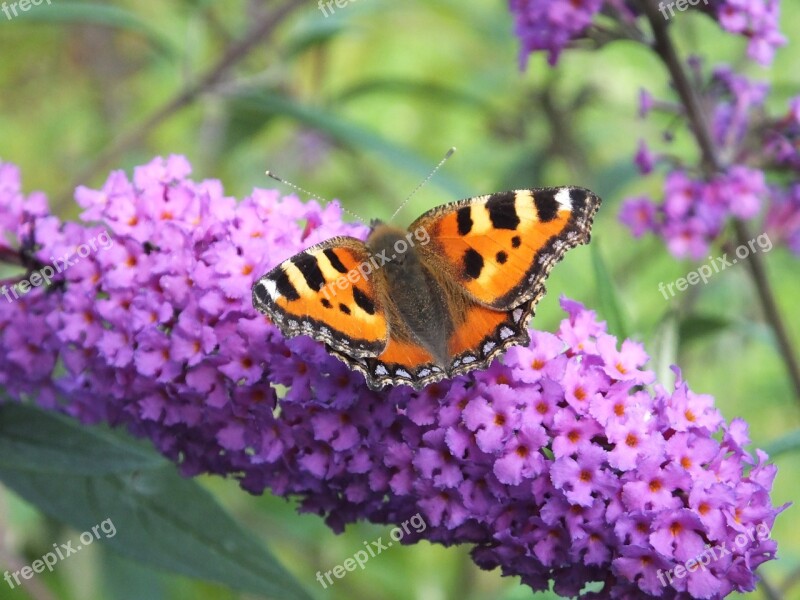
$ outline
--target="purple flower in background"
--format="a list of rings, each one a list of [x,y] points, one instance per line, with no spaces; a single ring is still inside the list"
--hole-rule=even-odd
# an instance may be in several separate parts
[[[487,369],[417,390],[402,386],[378,393],[310,338],[287,339],[250,305],[249,287],[261,273],[309,245],[331,235],[366,235],[366,227],[343,223],[337,204],[322,208],[270,190],[256,190],[240,203],[225,195],[218,181],[193,182],[185,158],[172,156],[135,169],[133,180],[114,172],[101,190],[78,189],[76,196],[86,219],[103,226],[60,223],[48,213],[42,195],[22,196],[17,169],[0,164],[0,226],[7,252],[26,250],[40,266],[111,231],[107,241],[52,279],[9,300],[0,295],[0,382],[14,399],[30,398],[89,423],[104,421],[148,438],[186,474],[235,474],[246,491],[299,498],[301,510],[322,515],[336,532],[358,519],[394,524],[419,512],[426,521],[425,539],[445,544],[472,543],[474,561],[483,568],[499,567],[540,591],[552,580],[558,593],[576,595],[588,582],[601,582],[603,598],[718,597],[755,588],[757,565],[775,557],[776,543],[768,536],[778,512],[768,496],[777,471],[760,451],[754,459],[743,447],[748,441],[744,422],[725,423],[709,396],[694,394],[678,374],[674,390],[646,387],[655,379],[641,344],[611,337],[594,313],[573,300],[561,299],[567,315],[556,333],[533,332],[531,346],[517,349]],[[670,573],[709,545],[731,548],[728,559],[712,561],[694,577],[670,579]]]
[[[555,65],[561,53],[571,40],[581,35],[592,23],[593,19],[603,6],[603,0],[510,0],[510,8],[515,20],[515,32],[522,42],[520,54],[520,65],[524,69],[530,52],[544,50],[548,51],[548,61],[550,65]]]
[[[647,117],[654,107],[654,99],[650,92],[642,87],[639,92],[639,109],[638,113],[639,117],[643,119]]]
[[[624,22],[628,28],[635,25],[638,14],[635,4],[617,0],[510,0],[509,5],[515,21],[514,32],[521,42],[520,57],[521,68],[525,68],[529,54],[538,51],[548,51],[548,64],[553,66],[557,63],[559,56],[572,40],[583,36],[600,12]],[[697,7],[714,18],[726,32],[746,38],[748,42],[747,56],[762,65],[771,65],[776,49],[786,44],[786,39],[779,31],[780,0],[711,0]],[[679,13],[666,2],[658,6],[664,19],[675,18]]]
[[[723,65],[713,69],[710,79],[709,101],[713,102],[713,110],[711,129],[715,141],[725,153],[732,157],[737,157],[753,122],[761,115],[770,87],[767,83],[751,80],[735,72],[729,66]]]
[[[634,161],[642,174],[648,174],[653,171],[656,160],[656,156],[651,151],[644,140],[640,140],[637,151],[635,155]]]
[[[770,193],[762,171],[737,164],[727,172],[707,181],[696,179],[683,170],[672,170],[666,177],[664,185],[664,202],[660,205],[646,197],[628,199],[623,203],[620,213],[620,220],[628,226],[634,236],[639,237],[644,233],[651,232],[663,238],[672,254],[679,258],[701,259],[707,255],[710,244],[718,237],[729,217],[748,219],[757,216]]]
[[[658,212],[658,208],[649,197],[637,197],[625,200],[620,210],[620,219],[622,223],[628,226],[634,236],[638,238],[648,232],[653,232],[657,231],[656,220],[656,216]]]
[[[786,38],[779,32],[779,14],[780,4],[779,0],[725,0],[712,3],[715,10],[716,17],[722,28],[728,32],[744,36],[749,40],[747,52],[750,58],[763,65],[770,65],[773,60],[775,51],[780,47],[786,44]]]
[[[800,96],[791,99],[786,114],[772,126],[766,135],[766,143],[765,147],[767,154],[771,157],[777,166],[794,172],[800,172]]]
[[[623,202],[619,218],[637,238],[649,232],[662,238],[671,254],[679,258],[703,259],[731,219],[753,220],[766,213],[768,229],[776,229],[776,239],[784,241],[794,250],[798,209],[792,199],[792,192],[782,182],[771,184],[767,177],[773,173],[764,170],[765,156],[772,161],[776,175],[782,170],[796,173],[800,166],[796,144],[800,131],[800,120],[796,120],[794,100],[786,117],[777,122],[769,121],[764,114],[764,105],[769,88],[766,84],[751,81],[723,66],[713,70],[706,100],[712,105],[710,130],[720,157],[731,165],[711,178],[700,177],[689,167],[678,163],[666,175],[663,187],[663,202],[659,203],[645,196],[630,198]],[[634,160],[641,172],[646,173],[653,165],[652,153],[641,143]]]
[[[771,205],[766,218],[766,225],[775,241],[784,241],[794,254],[800,255],[800,183],[794,183],[786,190],[777,189],[773,193],[774,201]]]

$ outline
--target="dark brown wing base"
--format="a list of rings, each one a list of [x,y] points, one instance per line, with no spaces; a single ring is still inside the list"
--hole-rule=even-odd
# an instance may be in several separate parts
[[[328,351],[351,368],[363,374],[370,389],[380,390],[389,385],[408,385],[418,389],[433,383],[478,369],[485,369],[499,355],[512,345],[527,345],[530,339],[526,324],[534,313],[536,303],[545,293],[544,286],[540,286],[538,293],[529,301],[508,312],[506,318],[496,330],[480,342],[474,351],[465,351],[454,357],[446,370],[432,363],[421,365],[414,369],[399,365],[387,364],[373,358],[356,358],[337,351],[329,346]]]

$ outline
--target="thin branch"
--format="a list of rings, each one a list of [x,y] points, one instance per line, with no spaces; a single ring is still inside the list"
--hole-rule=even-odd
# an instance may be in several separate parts
[[[643,5],[654,34],[654,49],[668,68],[677,92],[685,108],[689,126],[700,148],[705,169],[709,174],[722,171],[723,167],[717,154],[714,142],[707,125],[707,120],[699,98],[683,67],[683,63],[678,56],[669,34],[667,23],[661,16],[652,0],[643,0]]]
[[[753,253],[747,262],[755,284],[764,311],[774,330],[789,375],[797,397],[800,401],[800,365],[787,329],[784,324],[774,295],[767,276],[765,264],[759,253]],[[737,219],[734,224],[737,237],[740,245],[745,245],[754,239],[746,223]]]
[[[98,171],[106,169],[124,152],[137,144],[153,129],[175,113],[189,105],[200,95],[216,86],[226,73],[230,69],[248,55],[250,51],[272,32],[291,12],[301,4],[301,0],[290,1],[266,15],[241,39],[229,47],[217,63],[194,83],[185,88],[142,122],[114,141],[93,161],[77,175],[62,197],[67,199],[71,198],[75,188],[88,180]]]
[[[655,40],[654,48],[666,66],[671,76],[677,92],[685,106],[690,128],[700,148],[705,172],[709,176],[723,171],[724,167],[717,153],[702,106],[694,87],[690,81],[669,35],[667,24],[659,13],[654,0],[642,0],[642,5],[652,28]],[[760,254],[753,253],[747,262],[761,302],[764,313],[773,330],[784,362],[798,401],[800,401],[800,366],[787,329],[781,315],[766,273],[766,269]],[[747,226],[744,222],[736,220],[734,224],[738,242],[744,246],[752,239]]]
[[[19,251],[5,246],[0,245],[0,263],[9,264],[19,266],[24,266],[24,262],[21,256]]]

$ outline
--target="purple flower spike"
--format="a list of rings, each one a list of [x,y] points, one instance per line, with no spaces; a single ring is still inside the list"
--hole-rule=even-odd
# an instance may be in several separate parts
[[[582,36],[601,12],[626,23],[628,27],[634,26],[640,11],[633,3],[618,0],[509,0],[509,6],[515,20],[515,34],[521,40],[520,65],[525,68],[529,54],[538,51],[547,51],[549,65],[554,66],[571,41]],[[780,0],[706,0],[697,7],[714,18],[724,31],[748,39],[747,56],[761,65],[771,65],[776,51],[788,42],[779,29]],[[662,2],[658,6],[664,19],[673,19],[690,5],[675,10],[674,3]]]
[[[664,239],[670,252],[677,258],[691,257],[696,260],[704,258],[708,253],[710,245],[720,233],[729,218],[751,219],[759,213],[764,202],[770,195],[763,171],[736,164],[725,173],[719,175],[708,181],[693,178],[683,170],[674,170],[667,175],[664,185],[664,201],[660,206],[647,198],[630,198],[624,202],[619,217],[621,222],[627,225],[634,236],[639,237],[647,232],[652,232]]]
[[[750,58],[763,65],[770,65],[773,60],[775,51],[788,42],[779,30],[779,18],[780,0],[725,0],[714,3],[716,16],[722,28],[728,32],[744,36],[749,40],[747,53]]]
[[[515,19],[515,32],[522,42],[520,54],[520,65],[524,69],[530,52],[544,50],[548,51],[548,62],[551,66],[556,64],[560,54],[567,46],[571,40],[580,36],[591,24],[595,16],[602,7],[604,0],[510,0],[510,9]]]
[[[561,299],[566,315],[556,333],[534,332],[529,348],[516,348],[489,368],[415,391],[403,386],[377,393],[309,338],[286,339],[250,305],[249,288],[261,273],[311,244],[332,235],[366,235],[366,227],[343,223],[338,205],[322,208],[270,190],[256,190],[239,204],[225,195],[218,181],[190,181],[187,161],[175,156],[137,168],[133,180],[114,172],[101,190],[77,190],[85,219],[102,225],[63,224],[48,213],[42,195],[22,196],[18,170],[0,163],[0,230],[4,253],[25,251],[39,272],[55,258],[60,266],[49,284],[22,291],[8,280],[0,290],[0,382],[14,399],[32,398],[88,423],[104,421],[146,437],[188,475],[211,473],[236,475],[246,491],[296,498],[301,511],[318,513],[336,531],[357,520],[396,524],[420,512],[427,526],[418,537],[444,544],[472,543],[474,561],[483,568],[499,567],[539,591],[552,582],[557,593],[576,596],[590,582],[600,582],[603,591],[584,594],[583,598],[721,598],[731,592],[753,590],[757,565],[774,558],[777,548],[769,533],[782,507],[773,507],[769,494],[776,472],[764,453],[748,454],[746,425],[741,421],[726,425],[709,396],[693,393],[678,372],[674,390],[647,387],[655,380],[642,344],[612,337],[594,313],[573,300]]]

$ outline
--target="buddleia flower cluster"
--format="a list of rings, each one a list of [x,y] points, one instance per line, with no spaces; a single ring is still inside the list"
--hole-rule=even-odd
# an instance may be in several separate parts
[[[520,63],[525,67],[530,54],[539,51],[547,51],[548,61],[551,66],[556,64],[562,52],[583,40],[594,38],[598,41],[602,26],[613,25],[615,21],[633,25],[642,13],[641,3],[654,0],[625,1],[621,0],[509,0],[509,6],[514,19],[514,32],[521,42]],[[747,42],[747,54],[750,59],[762,65],[772,64],[776,50],[786,44],[786,39],[779,30],[780,0],[707,0],[679,3],[667,0],[652,2],[659,10],[659,17],[668,21],[687,9],[704,12],[717,22],[723,31],[745,38]],[[678,6],[676,11],[676,4],[683,4],[683,9]]]
[[[553,586],[561,595],[589,598],[721,598],[731,592],[754,590],[758,565],[775,557],[777,547],[770,534],[779,508],[769,498],[776,471],[762,451],[748,452],[747,423],[723,419],[710,396],[693,392],[676,369],[674,386],[656,385],[641,343],[613,338],[593,310],[562,297],[563,320],[555,333],[533,330],[529,347],[515,347],[487,369],[415,390],[404,386],[375,391],[310,337],[287,339],[250,304],[254,279],[296,252],[334,235],[366,236],[365,226],[342,222],[339,205],[322,206],[259,188],[239,202],[225,194],[219,181],[192,181],[186,158],[174,156],[136,168],[132,178],[114,171],[100,190],[78,188],[81,222],[63,222],[49,212],[43,194],[23,194],[17,167],[0,163],[0,257],[18,266],[2,283],[0,299],[0,383],[10,397],[69,414],[83,423],[105,422],[148,439],[187,476],[208,473],[239,478],[243,490],[297,499],[299,511],[318,513],[337,533],[356,520],[395,525],[419,514],[427,526],[401,540],[470,545],[477,565],[521,577],[534,591]]]
[[[793,252],[800,253],[800,206],[795,182],[800,171],[800,109],[800,97],[791,99],[782,114],[777,117],[770,116],[764,107],[770,90],[769,84],[748,79],[726,66],[715,68],[708,78],[704,100],[708,108],[712,140],[726,164],[725,170],[710,178],[668,151],[655,152],[642,140],[634,160],[642,174],[649,174],[663,164],[667,166],[663,186],[663,200],[658,202],[647,196],[630,197],[623,204],[619,216],[636,238],[650,232],[662,238],[671,254],[678,258],[702,259],[708,254],[711,244],[720,237],[732,219],[760,222],[759,230],[766,231],[774,243],[787,245]],[[673,118],[681,118],[674,105],[655,100],[644,90],[641,95],[640,113],[644,118],[653,110],[673,112]],[[699,80],[704,75],[696,58],[690,62]]]

